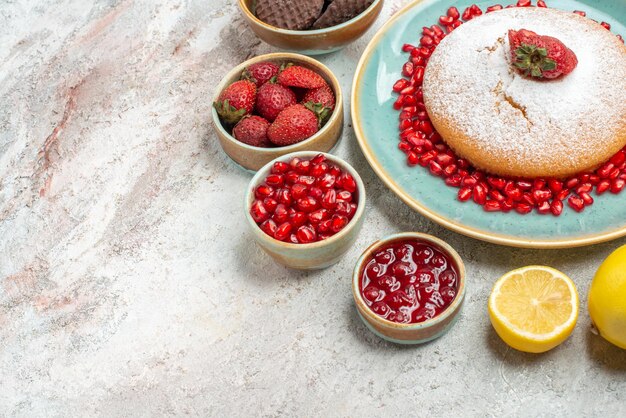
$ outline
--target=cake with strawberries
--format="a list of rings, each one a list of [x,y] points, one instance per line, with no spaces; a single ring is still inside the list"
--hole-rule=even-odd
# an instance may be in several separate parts
[[[458,155],[470,161],[473,166],[496,175],[527,178],[546,177],[561,178],[597,168],[626,145],[626,46],[599,24],[577,14],[546,8],[523,8],[519,7],[491,12],[466,22],[444,38],[432,54],[426,67],[422,86],[425,106],[432,123],[443,139]]]

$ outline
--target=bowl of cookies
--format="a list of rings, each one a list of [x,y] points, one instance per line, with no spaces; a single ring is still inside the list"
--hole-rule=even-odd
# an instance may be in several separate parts
[[[269,44],[282,49],[301,53],[307,55],[315,55],[333,52],[342,48],[362,36],[372,25],[380,13],[383,5],[383,0],[238,0],[239,6],[245,18],[258,37]]]

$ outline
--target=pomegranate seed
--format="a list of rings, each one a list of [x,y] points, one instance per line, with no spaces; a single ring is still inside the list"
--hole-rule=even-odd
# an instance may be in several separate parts
[[[446,15],[444,16],[440,16],[439,19],[440,24],[444,25],[448,25],[452,24],[454,20],[452,17]]]
[[[320,164],[326,161],[326,158],[324,154],[320,153],[321,154],[318,154],[314,157],[311,160],[311,164],[316,165]]]
[[[611,28],[611,25],[608,23],[603,21],[603,22],[600,23],[601,26],[608,30],[612,29]]]
[[[500,211],[501,207],[499,202],[494,200],[488,200],[483,206],[484,210],[488,212]]]
[[[479,181],[475,178],[471,176],[468,176],[464,177],[461,183],[463,186],[470,187],[474,187],[478,182]]]
[[[287,208],[284,204],[278,204],[272,216],[272,220],[273,218],[276,223],[281,224],[287,221],[289,217],[289,214]]]
[[[506,180],[505,180],[501,178],[487,177],[487,182],[494,188],[500,190],[504,189],[506,185]]]
[[[517,187],[518,187],[522,190],[529,190],[534,187],[535,189],[539,189],[543,188],[544,184],[541,183],[536,181],[534,186],[532,185],[534,184],[529,181],[525,181],[521,180],[516,182]]]
[[[538,0],[536,6],[542,8],[547,8],[547,5],[544,0]]]
[[[292,184],[297,183],[300,177],[300,176],[298,173],[294,172],[290,172],[285,175],[285,180],[286,184]]]
[[[279,187],[285,184],[285,177],[281,174],[271,174],[265,178],[265,182],[269,185],[273,187]]]
[[[486,192],[485,188],[481,185],[479,183],[473,190],[473,199],[476,203],[480,205],[484,205],[486,201]]]
[[[270,215],[266,208],[260,200],[255,200],[251,206],[250,213],[253,219],[257,223],[261,223],[268,219]]]
[[[527,7],[531,6],[531,0],[518,0],[517,5],[517,7]]]
[[[317,225],[317,232],[320,233],[324,233],[330,231],[332,220],[330,219],[328,219],[321,222]]]
[[[507,212],[514,208],[514,204],[513,200],[509,198],[501,202],[500,201],[501,208],[503,212]]]
[[[586,16],[586,12],[578,10],[574,10],[573,13],[577,14],[584,17]]]
[[[411,45],[412,44],[405,43],[402,47],[402,51],[405,52],[410,52],[415,49],[415,46]]]
[[[312,176],[300,175],[297,181],[297,183],[303,184],[304,185],[311,186],[316,183],[316,178]]]
[[[447,13],[447,15],[455,20],[459,19],[460,15],[460,13],[458,9],[456,7],[452,6],[453,7],[449,7],[446,13]]]
[[[258,199],[263,199],[267,197],[272,197],[274,194],[274,189],[271,187],[264,184],[260,184],[255,190],[255,197]]]
[[[445,181],[446,184],[453,187],[459,187],[461,183],[462,179],[462,177],[461,176],[457,174],[458,175],[453,175],[447,178]]]
[[[288,206],[292,203],[292,199],[290,190],[286,188],[281,188],[283,189],[278,189],[276,192],[276,197],[279,202],[283,204]]]
[[[471,20],[472,16],[472,12],[470,8],[471,7],[469,7],[465,9],[462,14],[462,19],[465,21]]]
[[[402,78],[397,81],[396,82],[393,87],[393,90],[398,93],[400,92],[407,87],[408,87],[409,83],[406,79]]]
[[[356,181],[354,179],[351,175],[347,173],[343,173],[339,178],[337,182],[340,187],[351,192],[355,192],[357,187],[356,185]]]
[[[602,178],[608,178],[611,172],[614,168],[615,167],[613,163],[610,162],[605,164],[597,171],[597,174]]]
[[[558,200],[553,200],[551,204],[550,205],[550,210],[554,216],[559,216],[562,212],[563,208],[563,204],[562,201]]]
[[[328,172],[329,168],[328,164],[324,163],[320,163],[313,166],[310,172],[311,176],[315,177],[319,177]]]
[[[435,161],[431,161],[429,164],[429,168],[431,173],[436,176],[440,176],[442,174],[443,170],[441,166]]]
[[[551,212],[551,206],[549,202],[547,201],[542,201],[537,207],[537,209],[538,213],[542,214],[546,214],[550,212]]]
[[[326,209],[333,210],[336,204],[336,197],[337,193],[334,189],[330,189],[326,191],[321,200],[321,206]]]
[[[278,203],[275,199],[268,197],[263,200],[263,204],[268,212],[272,214],[275,210],[278,204]]]
[[[343,229],[347,224],[349,221],[347,217],[346,216],[338,215],[334,215],[332,219],[331,228],[330,226],[331,231],[335,232],[336,233]]]
[[[311,187],[308,194],[312,197],[317,200],[320,200],[322,197],[324,193],[324,192],[321,188],[317,187]]]
[[[304,197],[308,190],[308,188],[305,184],[297,183],[292,186],[291,191],[292,198],[298,199]]]
[[[536,206],[534,205],[537,203],[535,199],[531,193],[529,192],[525,192],[527,193],[523,193],[520,200],[532,206]]]
[[[536,202],[542,202],[546,201],[552,197],[552,192],[549,190],[535,190],[531,193],[533,197]]]
[[[319,207],[319,205],[316,199],[311,196],[307,196],[299,199],[296,201],[296,205],[299,210],[306,213],[311,212],[315,210]]]
[[[420,45],[428,47],[433,45],[434,42],[433,37],[426,35],[425,35],[421,37],[420,41]]]
[[[610,161],[615,167],[620,166],[626,162],[626,153],[622,150],[614,155],[610,160]]]
[[[337,179],[333,175],[329,173],[324,173],[316,182],[318,186],[324,189],[328,189],[333,187],[335,184]]]
[[[574,210],[578,212],[582,212],[584,209],[584,203],[583,199],[578,196],[574,195],[573,195],[568,198],[568,202],[569,206],[573,208]]]
[[[285,222],[281,224],[280,224],[276,230],[274,236],[275,239],[282,241],[286,240],[290,235],[293,228],[293,227],[289,222]]]
[[[531,212],[532,210],[532,206],[524,203],[519,203],[515,205],[514,208],[518,213],[522,214],[526,214]]]
[[[470,7],[471,12],[473,17],[475,17],[481,15],[482,15],[482,11],[479,6],[475,5],[477,4],[472,4]]]
[[[514,200],[516,201],[520,199],[521,199],[522,194],[521,190],[517,187],[516,187],[512,181],[508,181],[504,189],[505,194],[510,197]]]
[[[402,70],[402,74],[407,77],[411,77],[413,73],[413,67],[414,69],[413,63],[409,62],[408,62],[404,64]],[[399,97],[404,97],[402,96],[401,96]]]
[[[490,197],[494,200],[498,201],[499,202],[506,200],[505,196],[500,192],[497,190],[490,190],[489,193],[489,197]]]
[[[579,185],[580,181],[578,178],[570,178],[566,183],[567,190],[568,189],[573,189]]]
[[[337,201],[350,202],[352,201],[353,197],[352,193],[346,190],[343,190],[338,193],[337,194]]]
[[[298,227],[305,224],[306,223],[308,218],[306,214],[302,212],[293,212],[295,213],[289,215],[289,221],[294,227]]]
[[[295,168],[297,172],[304,175],[309,174],[311,168],[311,164],[310,160],[303,160],[298,162]]]
[[[594,201],[592,197],[586,192],[581,192],[583,193],[579,193],[579,195],[580,197],[587,206],[593,204]]]
[[[619,178],[613,180],[610,187],[610,191],[615,194],[616,194],[623,190],[626,184],[626,180]]]
[[[431,161],[435,159],[438,154],[435,150],[432,150],[425,153],[420,157],[420,162],[419,160],[420,165],[424,166],[424,167],[428,165]]]
[[[314,229],[308,226],[303,226],[299,227],[296,233],[297,238],[300,243],[310,243],[316,240],[316,233]]]
[[[440,27],[436,25],[432,25],[430,28],[434,33],[434,37],[441,37],[444,35],[443,31]]]
[[[277,229],[277,225],[276,224],[272,219],[269,219],[265,221],[260,225],[261,230],[262,230],[268,235],[272,237],[274,237]]]
[[[465,187],[460,189],[457,196],[459,201],[465,201],[469,200],[472,196],[472,189],[467,187]]]
[[[407,161],[409,165],[413,166],[418,164],[420,160],[420,156],[416,153],[414,152],[410,152],[407,157]]]
[[[450,177],[452,175],[457,171],[457,168],[455,164],[450,164],[445,167],[443,171],[445,173],[443,173],[446,177]]]
[[[278,161],[280,162],[276,162],[273,164],[271,172],[274,174],[282,174],[286,173],[289,169],[290,167],[288,163],[282,162]]]
[[[556,194],[555,198],[559,200],[564,200],[570,194],[570,190],[569,189],[565,189]]]
[[[611,181],[607,179],[604,179],[599,182],[596,188],[596,193],[599,195],[607,191],[611,186]]]
[[[431,28],[427,27],[423,27],[422,30],[422,34],[424,35],[431,36],[431,37],[435,36],[435,33]]]
[[[552,192],[557,193],[563,190],[563,182],[560,181],[555,179],[551,179],[549,180],[548,181],[548,186]]]
[[[578,194],[582,193],[586,193],[590,192],[593,188],[592,184],[590,183],[584,183],[576,188],[576,193]]]

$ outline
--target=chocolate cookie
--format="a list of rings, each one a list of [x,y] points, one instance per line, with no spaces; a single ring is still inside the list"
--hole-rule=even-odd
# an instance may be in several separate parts
[[[373,0],[333,0],[328,6],[324,12],[313,24],[312,29],[318,29],[325,28],[337,25],[347,21],[355,17],[365,11],[373,2]]]
[[[294,30],[308,30],[320,15],[324,6],[324,0],[257,0],[255,14],[262,21],[273,26],[285,29]]]

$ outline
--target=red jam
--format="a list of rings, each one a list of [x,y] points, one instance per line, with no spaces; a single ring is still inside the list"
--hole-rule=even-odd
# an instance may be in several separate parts
[[[427,242],[414,239],[393,242],[382,246],[367,261],[361,273],[360,292],[365,302],[374,313],[387,320],[399,323],[418,323],[435,317],[440,314],[452,303],[458,292],[458,268],[452,259],[439,248]]]
[[[325,240],[344,229],[356,213],[358,198],[357,184],[353,176],[330,161],[321,153],[310,159],[293,158],[290,162],[275,162],[270,173],[255,190],[255,199],[250,208],[250,214],[259,227],[268,235],[278,240],[291,243],[302,244]]]

